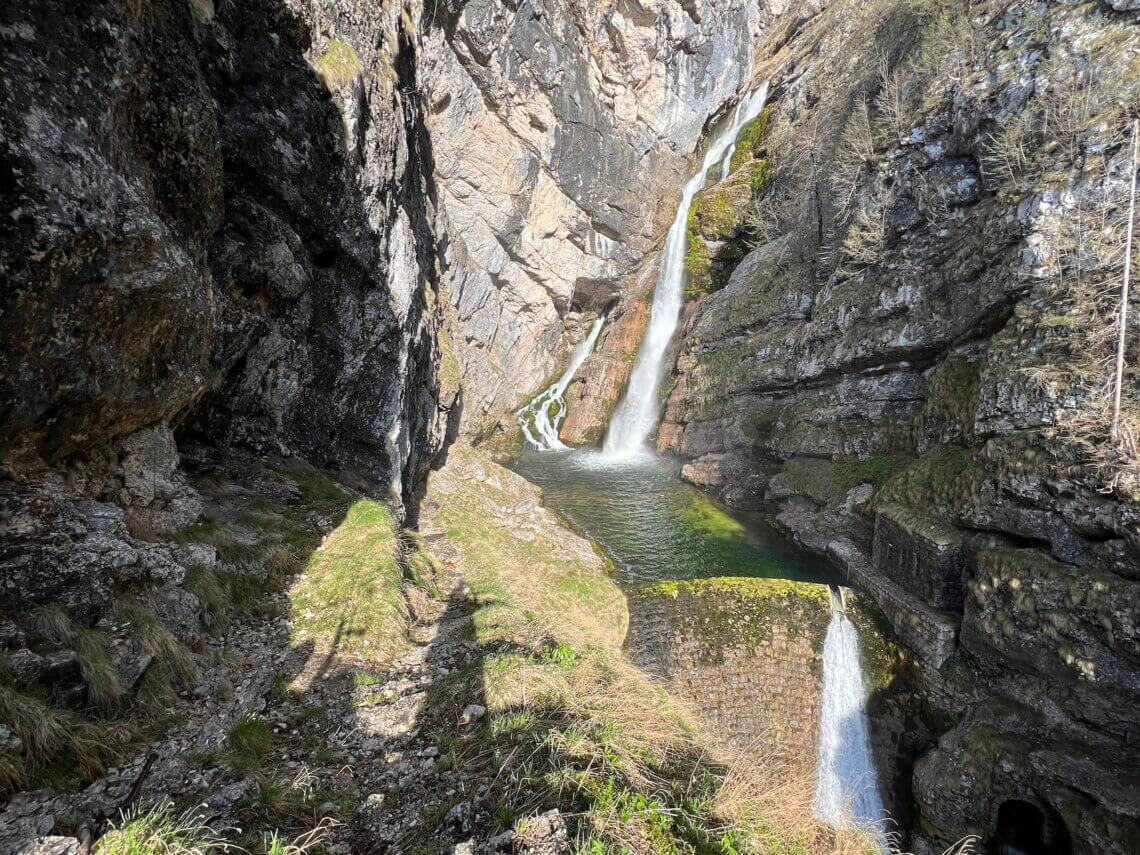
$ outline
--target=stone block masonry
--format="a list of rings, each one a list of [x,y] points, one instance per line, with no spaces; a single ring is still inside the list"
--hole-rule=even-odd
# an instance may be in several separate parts
[[[960,620],[955,614],[930,607],[904,589],[876,572],[867,557],[852,544],[845,541],[836,541],[828,544],[828,552],[846,571],[852,584],[869,593],[887,618],[900,641],[928,664],[939,668],[956,650]]]
[[[830,614],[825,585],[761,579],[712,579],[641,586],[630,591],[630,627],[625,644],[634,662],[664,681],[671,694],[683,700],[696,715],[712,747],[730,753],[761,746],[766,756],[810,762],[816,753],[821,695],[822,644]]]
[[[946,523],[905,506],[889,504],[879,508],[875,523],[873,547],[873,561],[875,569],[919,599],[935,608],[961,611],[963,599],[963,571],[966,564],[967,550],[962,533]]]

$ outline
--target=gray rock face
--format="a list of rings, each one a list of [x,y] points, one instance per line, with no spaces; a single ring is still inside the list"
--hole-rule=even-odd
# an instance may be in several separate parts
[[[566,346],[561,319],[571,307],[597,312],[618,295],[617,280],[635,268],[663,233],[705,123],[749,80],[754,39],[767,4],[729,0],[575,3],[553,0],[516,5],[473,0],[431,34],[420,56],[420,71],[430,103],[430,126],[441,203],[449,219],[448,288],[459,314],[469,431],[483,432],[551,377]]]
[[[920,671],[924,703],[949,715],[938,743],[911,746],[920,758],[911,782],[922,834],[937,852],[969,832],[995,848],[1003,839],[1002,803],[1020,799],[1038,812],[1045,841],[1076,852],[1128,852],[1140,845],[1140,798],[1118,758],[1135,754],[1136,726],[1119,715],[1140,705],[1140,671],[1134,622],[1140,602],[1135,455],[1113,453],[1102,416],[1106,378],[1087,352],[1099,346],[1091,331],[1117,308],[1087,293],[1076,276],[1111,290],[1120,273],[1109,260],[1123,241],[1123,229],[1099,243],[1083,216],[1118,220],[1124,212],[1128,119],[1113,105],[1140,96],[1132,48],[1081,54],[1080,44],[1134,38],[1132,21],[1102,9],[1058,7],[1033,12],[1018,3],[954,32],[950,63],[933,72],[905,58],[881,71],[865,64],[857,46],[867,6],[834,4],[790,41],[784,71],[774,76],[775,120],[767,144],[757,239],[720,290],[700,299],[685,326],[657,446],[690,459],[682,474],[743,504],[773,502],[777,521],[806,546],[831,556],[878,605]],[[1039,137],[1024,131],[1047,115],[1081,120]],[[910,776],[888,752],[882,774],[893,780]],[[1057,104],[1076,93],[1088,107],[1059,113]],[[1128,380],[1124,398],[1135,413],[1140,388]],[[950,33],[924,30],[927,49]]]
[[[5,9],[3,72],[6,81],[4,159],[12,167],[0,237],[0,264],[9,276],[2,318],[4,369],[0,377],[0,439],[5,447],[30,447],[51,463],[159,422],[184,423],[192,410],[196,428],[217,440],[310,457],[391,487],[397,500],[409,500],[444,437],[445,420],[438,407],[438,274],[430,151],[415,91],[416,35],[403,25],[419,17],[419,6],[397,3],[304,5],[278,0],[194,7],[187,3],[131,4],[108,0],[76,9],[52,2]],[[131,509],[161,530],[193,513],[172,494],[131,498]],[[134,457],[157,453],[146,434],[134,434],[145,447],[126,448],[127,493],[149,490],[129,474]]]

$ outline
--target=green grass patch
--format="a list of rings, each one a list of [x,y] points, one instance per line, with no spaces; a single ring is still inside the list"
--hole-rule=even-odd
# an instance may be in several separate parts
[[[353,504],[342,522],[328,537],[322,550],[313,553],[289,594],[292,609],[294,643],[313,641],[330,645],[340,652],[364,655],[376,659],[391,658],[407,649],[407,616],[402,590],[402,576],[399,560],[399,544],[391,511],[374,500],[360,499]]]
[[[273,745],[273,734],[269,725],[263,720],[249,715],[232,728],[227,736],[227,751],[224,757],[234,774],[242,776],[259,769],[268,757]]]
[[[110,831],[95,844],[94,851],[99,855],[211,855],[235,850],[206,823],[206,818],[197,812],[197,808],[181,813],[176,813],[171,803],[165,803],[149,810],[136,809],[123,815],[118,822],[112,823]]]
[[[803,828],[773,834],[771,847],[750,849],[759,822],[725,818],[716,799],[726,775],[694,740],[695,726],[673,706],[666,692],[626,662],[621,649],[628,617],[624,598],[597,558],[572,558],[555,529],[530,529],[521,533],[504,521],[496,508],[514,506],[528,486],[487,461],[478,461],[495,477],[474,477],[463,468],[475,452],[454,446],[448,467],[433,477],[429,495],[437,505],[450,543],[464,554],[465,578],[481,665],[475,674],[455,674],[433,688],[426,730],[441,748],[440,762],[474,784],[489,766],[496,781],[486,796],[500,827],[514,826],[521,840],[526,840],[526,818],[554,804],[579,817],[579,851],[689,853],[793,852],[782,844],[806,834],[808,853],[828,832],[816,825],[810,810],[810,775],[801,789],[809,797],[797,814]],[[714,580],[703,593],[719,602],[725,593],[715,586],[755,582],[755,595],[740,609],[754,619],[757,605],[785,601],[818,619],[821,634],[829,616],[826,587],[775,580]],[[454,721],[479,688],[488,715],[471,731],[456,731]],[[431,830],[426,823],[407,849],[432,843]],[[757,787],[739,788],[735,804],[744,804]]]
[[[340,89],[354,81],[364,68],[358,55],[351,45],[343,41],[334,39],[330,41],[324,54],[314,62],[314,68],[321,76],[330,90]]]

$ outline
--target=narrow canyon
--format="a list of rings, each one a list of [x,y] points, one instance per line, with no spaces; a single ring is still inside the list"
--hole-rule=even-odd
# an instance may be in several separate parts
[[[1136,212],[1140,148],[1140,0],[0,0],[0,855],[302,855],[306,853],[674,855],[1132,855],[1140,851],[1140,400]]]

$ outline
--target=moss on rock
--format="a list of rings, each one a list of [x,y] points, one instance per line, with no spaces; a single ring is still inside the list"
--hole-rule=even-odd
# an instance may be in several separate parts
[[[710,290],[711,282],[711,254],[708,247],[702,238],[694,231],[690,229],[687,236],[687,245],[684,263],[686,278],[685,295],[690,298],[706,293]]]
[[[745,212],[750,201],[750,196],[746,188],[735,183],[723,182],[701,192],[694,200],[688,216],[688,226],[690,233],[695,233],[709,240],[724,241],[734,236],[741,226]]]
[[[670,619],[700,641],[710,661],[719,661],[726,647],[756,647],[770,642],[774,627],[782,625],[789,634],[806,634],[814,650],[821,650],[830,614],[827,585],[783,579],[746,577],[713,577],[701,579],[672,580],[643,584],[627,590],[631,610],[635,615],[666,608]]]
[[[314,68],[320,74],[328,88],[334,91],[342,88],[356,79],[363,69],[363,65],[358,55],[351,45],[341,40],[334,39],[330,41],[324,54],[314,62]]]
[[[730,161],[730,171],[734,171],[750,159],[757,157],[762,153],[765,142],[771,134],[774,112],[774,105],[770,104],[763,109],[757,118],[746,124],[739,134],[736,148]]]

